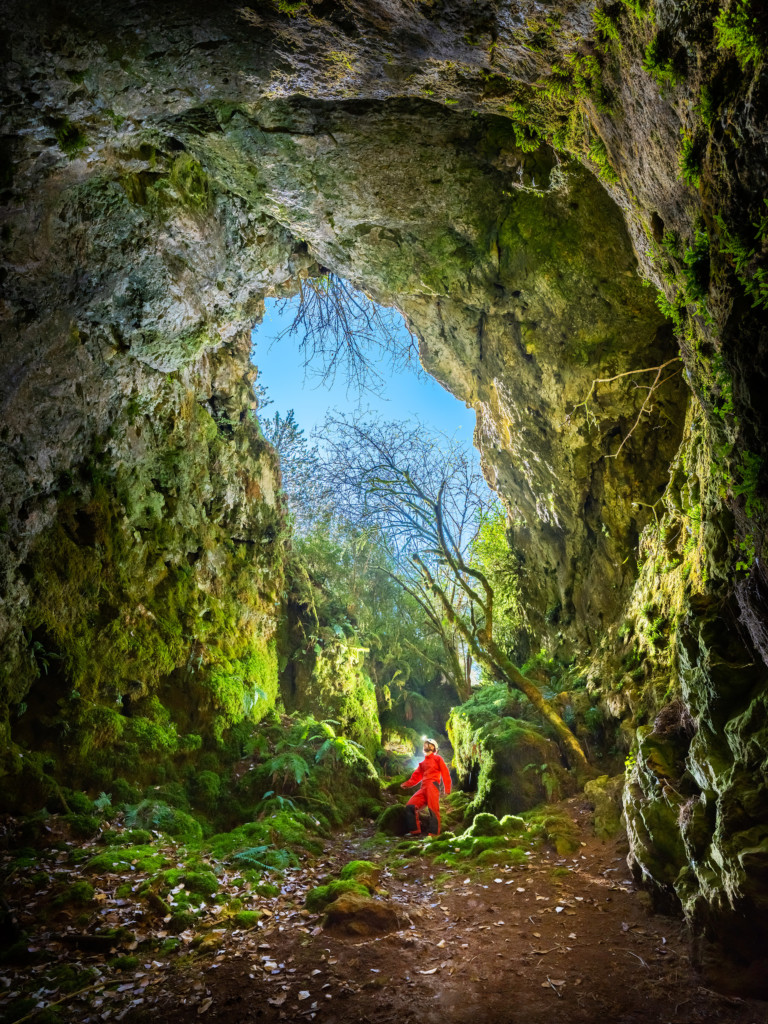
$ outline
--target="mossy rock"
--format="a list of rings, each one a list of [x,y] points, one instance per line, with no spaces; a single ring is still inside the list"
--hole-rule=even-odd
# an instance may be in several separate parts
[[[465,831],[464,836],[471,836],[475,837],[486,836],[499,836],[504,835],[505,830],[499,819],[493,814],[486,812],[481,812],[475,816],[472,823],[469,828]]]
[[[369,898],[369,891],[367,887],[359,882],[352,879],[334,881],[328,884],[317,887],[308,892],[305,899],[305,905],[312,913],[319,913],[329,904],[333,902],[343,895],[349,893],[353,893]]]
[[[126,813],[126,823],[130,826],[162,832],[183,843],[190,845],[200,843],[203,837],[203,831],[199,822],[189,814],[184,811],[161,802],[152,800],[144,800]]]
[[[609,839],[621,832],[623,815],[622,798],[625,781],[624,774],[612,778],[606,775],[601,776],[586,783],[584,789],[585,795],[594,808],[594,826],[596,837],[603,839]]]
[[[404,835],[408,828],[408,817],[404,804],[397,804],[386,808],[379,816],[376,821],[376,825],[377,829],[390,835]]]
[[[71,813],[64,816],[63,820],[66,822],[74,836],[80,838],[91,838],[97,834],[101,826],[100,820],[92,814],[86,813]]]
[[[235,913],[231,919],[232,926],[237,928],[246,929],[255,927],[263,915],[260,911],[244,910],[240,910]]]
[[[115,873],[123,873],[132,868],[137,871],[152,873],[167,865],[168,861],[166,857],[156,851],[154,847],[146,845],[139,846],[111,848],[91,858],[86,865],[86,869],[94,872]]]
[[[504,830],[504,836],[522,836],[527,829],[525,823],[525,819],[516,814],[506,814],[500,820],[501,825]]]
[[[327,906],[323,928],[356,936],[363,936],[399,930],[409,922],[400,916],[392,905],[370,897],[366,891],[360,892],[349,890],[341,895]]]
[[[206,896],[211,896],[218,892],[219,886],[219,881],[216,875],[210,870],[199,870],[171,869],[163,873],[163,881],[170,889],[182,884],[189,893]]]
[[[351,879],[367,886],[370,891],[377,889],[381,875],[381,868],[369,861],[363,860],[354,860],[345,865],[340,872],[340,880],[347,880]]]
[[[127,829],[120,831],[115,831],[107,830],[102,833],[100,840],[104,845],[112,847],[119,846],[149,845],[152,841],[152,835],[149,831],[142,829]]]
[[[452,712],[447,728],[455,751],[454,763],[460,779],[465,783],[476,777],[476,795],[464,813],[491,812],[499,816],[518,813],[573,792],[575,783],[562,766],[559,748],[532,723],[510,716],[509,711],[517,705],[505,686],[487,686]]]
[[[82,879],[75,882],[57,895],[53,902],[54,907],[60,907],[70,904],[81,905],[85,905],[93,901],[95,890],[92,884]]]
[[[476,859],[478,864],[486,865],[507,866],[518,866],[526,863],[528,859],[524,851],[517,847],[500,847],[493,849],[486,849],[480,852]]]
[[[524,816],[529,827],[529,832],[532,837],[540,837],[553,844],[558,854],[564,856],[577,851],[581,845],[579,828],[573,820],[562,812],[548,808],[540,810],[529,812]]]

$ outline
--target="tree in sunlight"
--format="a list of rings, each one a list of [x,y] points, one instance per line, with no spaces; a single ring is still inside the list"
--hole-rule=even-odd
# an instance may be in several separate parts
[[[326,520],[333,510],[332,497],[324,480],[324,471],[316,445],[309,440],[297,421],[292,409],[284,417],[277,411],[270,417],[260,417],[260,425],[265,438],[275,449],[279,456],[283,491],[289,510],[292,514],[297,532],[303,533],[314,524]]]
[[[343,415],[329,417],[326,423],[326,475],[332,485],[338,506],[350,521],[361,526],[376,524],[391,541],[396,566],[393,576],[421,605],[429,621],[442,636],[458,635],[469,654],[494,678],[523,693],[541,718],[552,727],[572,768],[588,771],[587,759],[574,735],[534,682],[525,677],[511,660],[495,632],[498,581],[482,565],[482,560],[471,555],[481,527],[496,501],[464,446],[449,437],[431,438],[420,424],[354,420]]]

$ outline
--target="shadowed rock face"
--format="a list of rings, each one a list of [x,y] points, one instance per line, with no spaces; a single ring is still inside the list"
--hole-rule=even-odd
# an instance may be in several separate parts
[[[753,947],[764,890],[768,812],[764,783],[766,583],[762,572],[765,328],[752,303],[762,240],[736,269],[734,225],[759,223],[764,183],[765,77],[714,48],[711,14],[659,4],[654,25],[619,12],[622,48],[595,39],[590,3],[313,4],[282,15],[276,6],[83,4],[9,5],[0,183],[3,190],[2,414],[4,683],[6,770],[17,771],[13,742],[56,755],[74,781],[87,778],[88,748],[63,749],[51,705],[63,698],[72,735],[97,735],[120,756],[116,701],[138,718],[160,696],[181,732],[195,736],[228,728],[248,702],[274,699],[277,668],[272,641],[282,566],[277,469],[253,422],[248,335],[267,295],[292,293],[300,275],[329,268],[403,310],[419,337],[424,367],[479,414],[477,436],[486,473],[507,504],[533,636],[563,654],[574,654],[627,732],[641,725],[639,757],[624,798],[635,869],[658,893],[713,930],[745,913]],[[688,67],[688,79],[661,89],[640,65],[655,31]],[[680,179],[680,128],[701,149],[701,189]],[[679,340],[685,367],[654,392],[652,412],[640,413],[656,368],[676,355]],[[639,267],[677,307],[678,340],[638,276]],[[717,109],[707,132],[691,118],[705,83]],[[679,698],[692,724],[676,730],[656,714]],[[94,724],[72,691],[111,711]],[[581,161],[553,154],[545,138]]]

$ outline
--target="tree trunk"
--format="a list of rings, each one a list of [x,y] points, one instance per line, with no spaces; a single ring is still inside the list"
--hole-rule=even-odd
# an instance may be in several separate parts
[[[523,693],[541,716],[545,720],[553,727],[570,765],[580,775],[590,776],[593,772],[579,743],[575,736],[561,717],[544,697],[536,685],[521,673],[499,648],[493,640],[487,642],[488,653],[505,678],[509,686]]]

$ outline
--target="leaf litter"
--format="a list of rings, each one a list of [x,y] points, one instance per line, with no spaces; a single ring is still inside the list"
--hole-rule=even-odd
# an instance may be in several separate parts
[[[603,844],[589,836],[587,810],[573,799],[570,812],[584,828],[584,847],[572,864],[566,886],[552,871],[563,862],[552,850],[536,849],[521,867],[473,869],[463,879],[450,869],[440,873],[425,855],[406,863],[397,854],[397,841],[375,838],[370,826],[342,832],[329,841],[320,860],[305,859],[300,868],[263,878],[277,885],[277,895],[261,895],[212,861],[207,865],[219,875],[219,896],[195,900],[195,922],[174,935],[169,920],[138,894],[150,874],[136,862],[109,873],[92,873],[83,866],[103,846],[72,842],[63,850],[41,853],[30,866],[16,868],[7,898],[20,928],[29,936],[23,961],[0,971],[0,1020],[22,1022],[49,1008],[63,1024],[137,1023],[158,1017],[168,1024],[180,1024],[200,1018],[225,1024],[242,1024],[253,1007],[262,1021],[308,1020],[336,1024],[371,1022],[464,1022],[469,1019],[508,1020],[510,1001],[529,1024],[552,1020],[552,1004],[562,1002],[572,1024],[589,1024],[596,1019],[669,1020],[675,1024],[716,1018],[723,1024],[752,1024],[758,1004],[722,997],[699,987],[678,921],[649,915],[646,903],[629,885],[610,882],[612,860],[625,858],[620,843]],[[355,858],[378,861],[387,900],[407,909],[411,922],[397,931],[355,939],[330,933],[304,906],[305,894]],[[65,879],[68,886],[87,880],[95,891],[86,905],[55,904]],[[159,834],[152,847],[171,865],[185,864],[188,851]],[[236,927],[226,908],[230,899],[262,915],[251,928]],[[669,1013],[683,988],[688,997],[679,1017]],[[186,891],[180,884],[170,892],[174,899]],[[578,916],[578,932],[565,919]],[[668,934],[680,935],[672,948]]]

